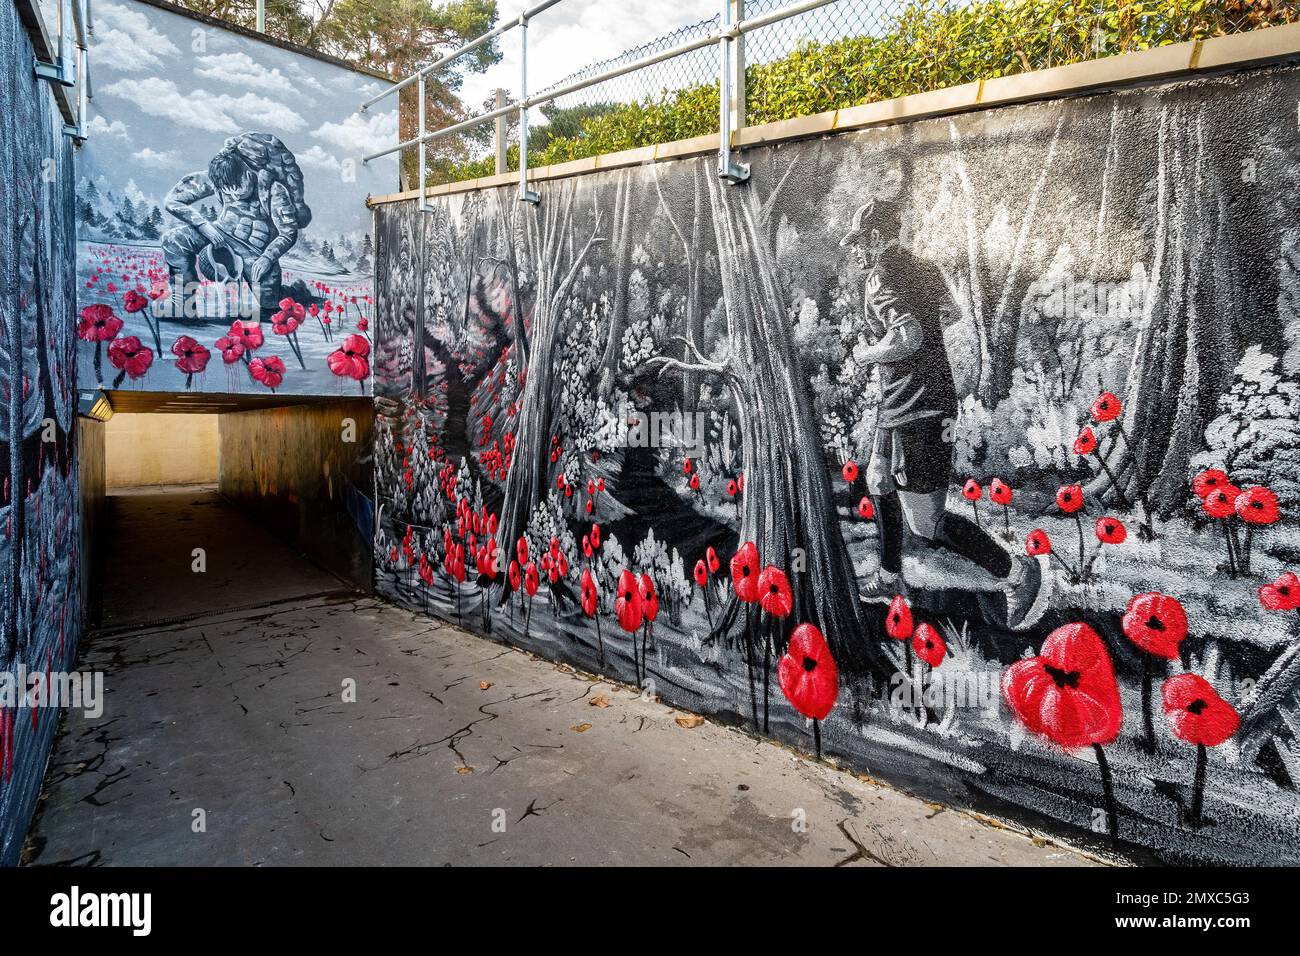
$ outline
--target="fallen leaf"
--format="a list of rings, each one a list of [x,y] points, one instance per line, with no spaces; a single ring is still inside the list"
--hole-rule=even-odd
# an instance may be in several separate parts
[[[480,690],[488,690],[493,686],[492,682],[486,681],[481,681],[479,684]]]
[[[588,700],[589,705],[603,709],[608,708],[611,704],[609,699],[603,695],[597,695]]]
[[[699,726],[704,723],[704,717],[694,714],[678,716],[674,721],[680,726],[687,729],[692,729]]]
[[[588,730],[592,727],[592,724],[584,722],[569,729],[579,733],[582,733]]]
[[[456,769],[456,773],[463,775],[467,774],[471,774],[474,772],[474,768],[467,766],[461,766]]]

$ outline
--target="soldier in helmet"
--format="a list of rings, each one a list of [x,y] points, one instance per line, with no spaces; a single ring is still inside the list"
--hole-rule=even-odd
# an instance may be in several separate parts
[[[182,223],[163,234],[162,249],[170,270],[188,285],[202,278],[246,280],[263,316],[275,311],[284,293],[279,259],[297,242],[299,230],[310,218],[310,212],[302,201],[301,176],[290,152],[271,135],[251,133],[229,139],[221,151],[210,161],[207,171],[194,171],[180,180],[167,194],[164,208]],[[211,221],[194,205],[214,195],[221,204],[216,218]],[[296,180],[281,173],[287,169],[297,176]]]
[[[877,423],[866,476],[868,491],[875,503],[880,552],[880,587],[897,591],[902,583],[903,521],[917,538],[973,561],[999,581],[1006,598],[1006,621],[1012,628],[1028,628],[1045,614],[1050,582],[1037,559],[1012,555],[974,522],[946,508],[953,454],[950,431],[958,413],[956,391],[938,314],[928,310],[918,316],[895,309],[892,298],[881,291],[873,266],[883,250],[878,232],[864,227],[875,206],[870,202],[856,210],[850,231],[839,244],[851,248],[868,274],[863,313],[871,340],[861,358],[878,366],[880,392]]]

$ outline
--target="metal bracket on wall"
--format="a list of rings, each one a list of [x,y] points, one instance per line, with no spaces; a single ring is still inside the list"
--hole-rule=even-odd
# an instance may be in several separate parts
[[[521,85],[519,113],[519,201],[535,205],[540,203],[540,194],[528,188],[527,174],[528,168],[527,155],[528,121],[528,15],[526,11],[519,17],[521,62]]]
[[[719,36],[719,72],[720,80],[719,103],[719,162],[718,175],[732,184],[745,183],[750,177],[750,164],[735,161],[732,156],[733,76],[733,45],[742,34],[732,20],[732,0],[721,0]]]

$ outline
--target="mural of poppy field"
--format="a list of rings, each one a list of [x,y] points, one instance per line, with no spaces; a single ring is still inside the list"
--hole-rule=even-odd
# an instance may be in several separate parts
[[[1283,69],[935,120],[752,151],[749,184],[720,184],[707,157],[543,184],[540,206],[520,205],[511,189],[441,198],[424,214],[408,203],[378,207],[375,228],[376,584],[387,598],[510,644],[645,688],[646,693],[954,804],[985,809],[1127,858],[1173,862],[1294,863],[1300,860],[1300,234],[1300,156],[1291,131],[1300,73]]]

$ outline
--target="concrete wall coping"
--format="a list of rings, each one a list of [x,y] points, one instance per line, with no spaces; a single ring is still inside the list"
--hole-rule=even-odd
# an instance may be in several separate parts
[[[742,149],[852,130],[883,126],[981,109],[1228,72],[1300,56],[1300,24],[1292,24],[1156,48],[988,80],[739,129],[733,135],[733,145]],[[529,182],[539,182],[717,152],[719,136],[714,134],[591,157],[528,170]],[[435,197],[517,184],[517,171],[427,187],[426,196]],[[416,199],[419,189],[369,198],[369,206]]]

